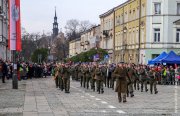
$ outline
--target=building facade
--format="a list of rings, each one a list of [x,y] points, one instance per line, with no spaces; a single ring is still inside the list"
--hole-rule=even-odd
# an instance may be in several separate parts
[[[74,40],[69,42],[69,57],[75,56],[80,53],[81,53],[81,47],[80,42],[81,44],[81,40],[82,39],[78,38]]]
[[[90,49],[95,48],[95,47],[100,48],[100,35],[101,37],[100,25],[96,25],[98,26],[94,26],[83,33],[82,32],[81,37],[69,42],[69,57],[70,57],[74,56],[83,52],[89,51]]]
[[[89,29],[83,33],[81,35],[81,52],[84,52],[96,47],[100,47],[100,36],[101,34],[100,29],[100,25],[96,26],[95,26]]]
[[[179,39],[179,33],[180,31],[179,26],[180,20],[179,22],[180,17],[179,12],[180,14],[180,0],[130,0],[114,8],[115,16],[115,55],[114,53],[115,61],[116,63],[120,61],[136,63],[145,64],[147,64],[148,60],[149,60],[155,57],[164,51],[168,52],[172,50],[178,53],[179,44],[180,46]]]
[[[114,43],[115,45],[114,40],[114,9],[112,9],[108,11],[103,14],[102,14],[99,16],[100,18],[101,29],[99,30],[101,30],[100,43],[100,47],[108,52],[108,53],[110,57],[110,62],[113,62],[114,60]]]
[[[8,30],[9,25],[8,20],[9,16],[8,18],[8,0],[0,0],[0,58],[4,59],[5,60],[11,60],[11,53],[9,49],[8,51],[8,32],[9,28]]]

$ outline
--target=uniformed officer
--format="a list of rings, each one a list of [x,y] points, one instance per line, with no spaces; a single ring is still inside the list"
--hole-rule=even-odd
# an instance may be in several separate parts
[[[116,71],[114,71],[112,76],[114,77],[112,78],[116,78],[116,85],[115,92],[118,92],[118,99],[120,103],[123,99],[123,102],[127,102],[126,98],[127,90],[127,69],[124,67],[122,62],[120,63],[119,63],[115,70]]]

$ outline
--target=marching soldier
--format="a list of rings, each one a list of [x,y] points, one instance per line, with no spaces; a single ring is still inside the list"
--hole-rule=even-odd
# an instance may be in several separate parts
[[[103,80],[101,66],[99,65],[97,65],[95,71],[95,76],[97,88],[98,93],[101,94],[99,93],[104,93],[103,86]]]
[[[65,91],[65,93],[71,93],[69,92],[70,88],[70,70],[68,64],[65,64],[65,67],[63,67],[62,72],[63,76],[63,80]]]
[[[153,91],[153,87],[154,89],[155,94],[159,93],[158,92],[156,86],[157,85],[156,78],[156,72],[154,68],[152,67],[149,72],[150,84],[150,91],[152,95]]]
[[[54,70],[53,74],[55,82],[56,88],[60,87],[59,86],[58,76],[59,74],[59,68],[57,64],[54,68]]]
[[[91,66],[91,90],[92,88],[94,92],[95,90],[95,80],[96,82],[95,77],[95,73],[96,65],[94,64],[92,65]]]
[[[143,89],[145,85],[145,91],[147,92],[148,91],[147,86],[147,74],[145,68],[146,67],[140,66],[139,72],[140,76],[141,86],[141,92],[143,92]]]
[[[78,77],[80,80],[81,87],[82,87],[83,81],[83,75],[81,71],[82,69],[82,64],[81,64],[77,67],[78,69]]]
[[[64,64],[61,64],[59,67],[59,76],[58,74],[59,80],[59,87],[62,92],[64,88],[63,79],[63,70]]]
[[[128,97],[130,92],[130,96],[133,97],[134,96],[133,89],[133,84],[135,79],[134,78],[134,70],[132,65],[130,64],[129,64],[127,69],[128,73],[128,92],[127,90],[128,95]]]
[[[107,66],[106,65],[102,65],[101,69],[102,73],[102,75],[105,86],[106,88],[107,80]]]
[[[84,88],[85,88],[86,82],[86,72],[85,68],[86,70],[86,66],[85,63],[81,69],[82,76],[82,80],[81,80]]]
[[[118,92],[118,99],[120,103],[123,99],[123,102],[128,102],[126,101],[127,87],[127,70],[123,65],[123,63],[119,63],[114,72],[113,73],[113,78],[116,78],[116,85],[115,92]]]
[[[135,75],[134,86],[135,91],[137,86],[137,90],[139,90],[139,67],[137,65],[134,69],[135,73],[134,71]]]

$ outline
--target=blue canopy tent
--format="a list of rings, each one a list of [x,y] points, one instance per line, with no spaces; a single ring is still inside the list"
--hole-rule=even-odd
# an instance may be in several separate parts
[[[172,50],[167,56],[162,59],[161,58],[161,63],[175,64],[180,64],[180,55],[179,57],[176,53],[175,54]]]
[[[153,59],[148,61],[148,65],[149,64],[161,63],[161,60],[164,58],[168,55],[166,52],[162,52],[159,56]]]

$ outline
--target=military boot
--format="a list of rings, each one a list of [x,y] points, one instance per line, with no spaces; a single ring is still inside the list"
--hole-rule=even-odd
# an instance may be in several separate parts
[[[132,92],[130,92],[130,97],[134,97],[134,93]]]
[[[159,92],[156,90],[155,93],[156,94]]]
[[[102,88],[101,91],[102,95],[104,92],[104,90]]]

